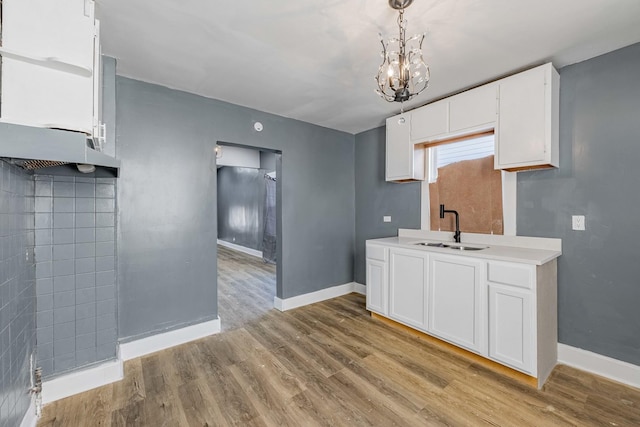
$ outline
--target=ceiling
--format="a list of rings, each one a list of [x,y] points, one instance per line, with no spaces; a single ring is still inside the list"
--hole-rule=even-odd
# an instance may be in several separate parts
[[[374,76],[381,61],[378,33],[388,36],[397,34],[397,13],[388,6],[387,0],[247,0],[225,1],[197,0],[97,0],[104,54],[118,58],[118,74],[355,134],[382,125],[385,118],[400,112],[400,104],[386,102],[374,93]],[[640,0],[416,0],[405,12],[409,35],[426,31],[425,58],[432,70],[429,89],[404,105],[409,109],[531,66],[550,61],[560,68],[640,41]]]

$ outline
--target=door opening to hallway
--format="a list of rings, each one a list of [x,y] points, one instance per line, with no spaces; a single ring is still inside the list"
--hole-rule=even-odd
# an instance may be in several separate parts
[[[277,278],[277,201],[276,190],[279,178],[276,174],[276,166],[280,160],[280,154],[246,147],[218,145],[216,149],[217,155],[218,265],[218,309],[223,331],[240,328],[245,324],[262,316],[273,308]]]

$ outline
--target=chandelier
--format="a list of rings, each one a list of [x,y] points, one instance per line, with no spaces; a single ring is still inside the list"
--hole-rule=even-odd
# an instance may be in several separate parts
[[[404,18],[404,9],[410,5],[414,0],[389,0],[390,7],[399,11],[398,23],[399,33],[399,38],[391,38],[386,41],[379,33],[381,43],[383,48],[381,54],[383,61],[375,78],[378,87],[375,92],[388,102],[404,102],[414,97],[428,87],[430,75],[429,68],[424,61],[422,54],[422,44],[425,37],[424,33],[415,35],[407,39],[405,34],[407,22]]]

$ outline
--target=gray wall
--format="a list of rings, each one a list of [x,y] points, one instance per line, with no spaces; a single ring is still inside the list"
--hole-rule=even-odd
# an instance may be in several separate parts
[[[231,167],[225,166],[217,170],[217,208],[218,222],[217,227],[219,239],[249,248],[261,251],[263,246],[264,216],[265,189],[264,175],[267,170],[260,169]],[[273,167],[275,168],[275,155]]]
[[[30,403],[30,397],[26,390],[30,387],[30,356],[35,350],[36,337],[35,332],[35,314],[36,310],[35,291],[35,268],[33,260],[34,234],[33,228],[34,222],[34,186],[32,177],[20,169],[0,160],[0,426],[18,426],[23,418]]]
[[[354,203],[354,148],[352,135],[265,113],[125,78],[119,76],[116,81],[117,97],[117,157],[122,160],[122,172],[118,187],[119,219],[118,255],[119,317],[119,336],[125,340],[217,317],[216,242],[216,170],[213,149],[217,140],[283,152],[279,173],[282,219],[277,296],[286,298],[353,281]],[[252,128],[257,119],[265,125],[260,134]]]
[[[420,183],[389,183],[385,181],[385,127],[379,127],[356,135],[355,140],[356,227],[355,276],[355,281],[364,284],[366,280],[365,269],[365,241],[369,239],[393,236],[397,235],[398,228],[420,228]],[[389,223],[384,223],[382,217],[386,215],[390,215],[393,220]]]
[[[640,206],[640,79],[640,43],[566,68],[561,69],[560,152],[560,169],[518,174],[518,233],[524,235],[558,237],[563,239],[563,254],[559,261],[559,342],[640,365],[640,262],[640,229],[636,223]],[[571,218],[573,214],[586,215],[586,231],[571,231]]]
[[[42,367],[44,376],[48,377],[90,364],[114,358],[116,354],[115,221],[115,179],[80,176],[54,176],[37,174],[35,186],[35,249],[37,284],[37,349],[38,365]]]
[[[276,170],[276,154],[271,152],[260,151],[260,168],[266,170],[266,172],[272,172]]]

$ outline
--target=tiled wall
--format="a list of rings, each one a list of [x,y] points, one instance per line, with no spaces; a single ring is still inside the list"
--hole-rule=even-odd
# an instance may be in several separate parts
[[[30,403],[30,398],[27,390],[30,386],[30,358],[35,346],[35,314],[36,310],[35,291],[35,269],[33,264],[34,218],[33,177],[15,166],[0,160],[0,427],[18,426],[25,414]]]
[[[116,329],[115,244],[115,178],[104,178],[35,175],[35,242],[37,305],[37,357],[45,378],[71,370],[116,357]]]

